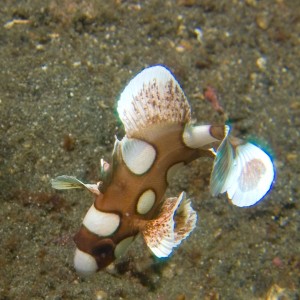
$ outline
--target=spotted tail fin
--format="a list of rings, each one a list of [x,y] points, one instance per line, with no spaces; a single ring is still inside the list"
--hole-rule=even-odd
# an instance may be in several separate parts
[[[197,217],[196,212],[192,208],[189,200],[185,198],[185,194],[183,191],[178,198],[169,198],[165,200],[160,214],[158,218],[148,222],[142,232],[145,240],[148,246],[155,256],[160,258],[167,257],[170,255],[174,247],[178,246],[190,233],[195,228]]]
[[[243,207],[252,206],[262,199],[268,192],[271,188],[275,175],[275,169],[271,157],[259,147],[249,142],[244,142],[236,138],[232,137],[228,134],[218,148],[212,171],[210,185],[211,193],[215,196],[221,193],[227,192],[228,197],[235,206]]]

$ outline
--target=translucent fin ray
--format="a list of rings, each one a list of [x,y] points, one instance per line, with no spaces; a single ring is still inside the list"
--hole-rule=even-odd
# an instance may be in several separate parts
[[[85,184],[79,180],[75,177],[66,175],[61,175],[51,180],[51,184],[53,188],[58,190],[75,189],[87,189],[93,193],[99,195],[100,195],[100,192],[98,188],[98,185],[94,184]]]
[[[230,129],[227,125],[227,130],[226,135],[216,152],[216,156],[214,162],[210,180],[210,190],[212,195],[215,196],[221,193],[225,192],[224,187],[226,186],[226,182],[230,181],[231,179],[232,168],[234,167],[234,150],[232,146],[228,140],[228,136]]]

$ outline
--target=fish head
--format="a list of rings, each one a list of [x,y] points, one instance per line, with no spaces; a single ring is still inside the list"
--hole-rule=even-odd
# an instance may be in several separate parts
[[[114,252],[115,246],[112,240],[108,238],[99,239],[92,236],[83,226],[78,233],[74,237],[74,241],[77,245],[81,245],[81,250],[77,247],[75,251],[74,260],[74,266],[78,274],[83,277],[88,276],[96,272],[101,269],[106,267],[110,264],[115,260]]]

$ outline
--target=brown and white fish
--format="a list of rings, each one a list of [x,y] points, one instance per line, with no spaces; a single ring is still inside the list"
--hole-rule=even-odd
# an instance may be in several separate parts
[[[197,125],[192,124],[190,106],[178,82],[166,67],[158,65],[147,68],[134,77],[125,88],[120,97],[117,108],[119,116],[124,125],[126,134],[121,141],[116,140],[112,154],[111,165],[101,160],[101,181],[97,184],[85,184],[74,177],[62,175],[52,180],[52,188],[59,189],[85,188],[95,194],[95,201],[88,211],[79,232],[73,237],[77,247],[75,252],[74,265],[80,275],[88,275],[105,267],[122,255],[138,233],[142,234],[152,253],[158,257],[168,257],[174,248],[186,238],[195,227],[197,216],[184,192],[177,197],[165,199],[164,195],[173,174],[184,165],[200,157],[211,157],[215,159],[211,176],[210,188],[213,195],[226,192],[232,203],[241,207],[253,205],[264,197],[270,189],[274,178],[275,172],[271,158],[260,148],[248,142],[244,142],[231,136],[229,126]],[[211,148],[211,142],[222,142],[216,152]]]

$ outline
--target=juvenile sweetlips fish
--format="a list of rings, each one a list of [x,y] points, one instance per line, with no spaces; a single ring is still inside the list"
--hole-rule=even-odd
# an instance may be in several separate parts
[[[73,176],[59,176],[51,181],[53,188],[60,189],[84,188],[95,194],[95,200],[85,216],[82,226],[74,238],[76,246],[74,261],[75,268],[80,275],[89,275],[107,266],[117,258],[121,256],[133,241],[137,234],[141,233],[153,254],[159,258],[168,257],[171,253],[191,232],[195,228],[197,217],[184,191],[178,197],[163,199],[166,189],[173,174],[181,167],[200,157],[213,157],[214,161],[210,184],[211,194],[216,195],[226,192],[231,202],[235,205],[242,207],[253,205],[262,199],[270,190],[275,174],[274,166],[270,157],[259,147],[231,136],[229,126],[195,125],[191,124],[191,109],[183,91],[171,72],[166,67],[158,65],[146,68],[133,78],[125,88],[120,97],[117,108],[119,116],[124,125],[126,134],[120,142],[117,138],[113,149],[111,165],[101,159],[101,181],[97,184],[85,184]],[[215,152],[211,147],[211,143],[221,141],[219,148]]]

